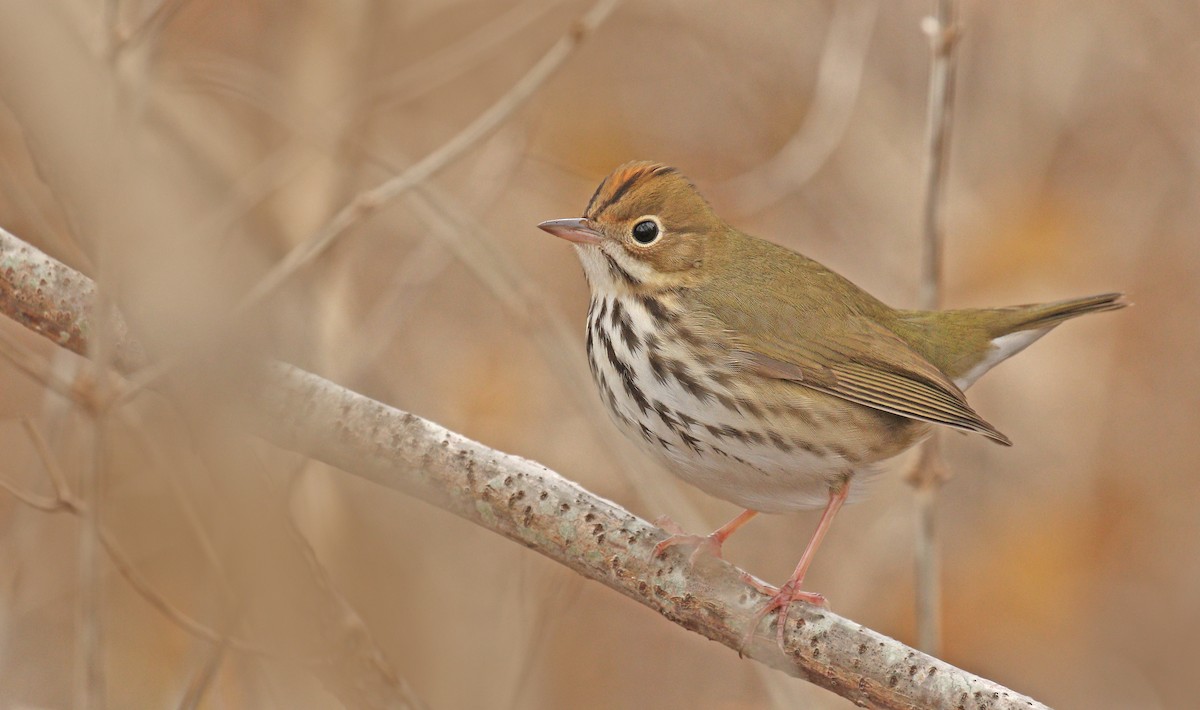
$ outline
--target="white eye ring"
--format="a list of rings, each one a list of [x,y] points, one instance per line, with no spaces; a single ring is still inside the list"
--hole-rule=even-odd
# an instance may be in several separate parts
[[[631,235],[635,243],[641,246],[648,246],[658,241],[664,231],[661,224],[656,217],[647,216],[637,220],[631,230]]]

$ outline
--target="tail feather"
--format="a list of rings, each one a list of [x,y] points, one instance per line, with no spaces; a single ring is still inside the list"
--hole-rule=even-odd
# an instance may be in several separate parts
[[[1006,335],[1026,331],[1045,331],[1069,319],[1086,314],[1120,309],[1130,305],[1122,293],[1107,293],[1091,296],[1064,300],[1045,304],[1027,305],[996,309],[997,318],[988,326],[992,340]]]
[[[956,372],[952,373],[955,382],[963,391],[994,366],[1016,354],[1066,320],[1087,314],[1121,309],[1130,304],[1120,292],[1103,294],[1042,304],[1035,304],[994,309],[987,309],[992,318],[984,322],[990,346],[968,362],[960,361]]]

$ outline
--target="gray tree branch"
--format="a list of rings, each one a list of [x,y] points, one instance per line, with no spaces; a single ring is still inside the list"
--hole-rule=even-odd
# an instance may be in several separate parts
[[[738,569],[720,560],[690,570],[683,555],[671,553],[658,560],[650,552],[665,532],[532,461],[489,448],[424,419],[373,400],[290,365],[278,363],[265,367],[261,386],[248,410],[252,429],[272,444],[302,453],[390,489],[403,491],[524,545],[652,609],[681,626],[737,650],[757,609],[766,601],[766,596],[742,580]],[[750,658],[821,686],[864,706],[892,708],[1042,708],[1042,704],[907,646],[824,609],[795,604],[781,648],[765,626],[742,651]],[[0,228],[0,312],[80,355],[87,355],[94,282]],[[144,357],[127,336],[115,344],[118,367],[137,366]]]

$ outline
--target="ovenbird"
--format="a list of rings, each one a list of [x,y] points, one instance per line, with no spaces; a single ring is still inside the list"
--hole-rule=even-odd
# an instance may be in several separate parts
[[[844,278],[807,257],[737,230],[723,221],[688,180],[672,167],[637,161],[619,167],[598,186],[580,218],[550,220],[537,226],[574,244],[592,294],[585,333],[589,365],[602,400],[623,433],[665,460],[676,475],[705,491],[747,510],[705,538],[677,533],[656,547],[656,555],[682,541],[719,555],[725,539],[758,512],[777,513],[824,506],[824,514],[795,571],[756,618],[780,608],[779,631],[794,600],[823,603],[823,596],[801,590],[802,580],[837,510],[875,464],[918,444],[936,425],[976,432],[1007,446],[1011,441],[972,409],[962,392],[991,367],[1018,352],[1068,318],[1126,306],[1121,294],[1113,293],[1036,305],[934,312],[891,308]]]

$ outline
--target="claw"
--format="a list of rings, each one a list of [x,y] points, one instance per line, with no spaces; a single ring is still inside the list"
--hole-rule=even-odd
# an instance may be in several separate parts
[[[684,545],[695,548],[689,557],[689,564],[694,565],[702,552],[706,552],[719,559],[723,559],[722,552],[723,543],[731,534],[756,515],[756,511],[746,510],[724,525],[707,536],[686,534],[681,527],[667,516],[661,516],[654,522],[672,535],[656,545],[653,553],[654,557],[660,557],[668,548],[678,545]]]
[[[654,557],[661,557],[667,549],[677,546],[682,546],[694,548],[689,556],[689,564],[693,566],[702,554],[709,554],[719,559],[723,559],[722,552],[722,540],[713,535],[699,535],[676,533],[658,543],[655,547],[653,553]]]
[[[784,633],[789,612],[793,603],[799,601],[822,607],[828,607],[827,599],[819,593],[803,591],[797,588],[798,584],[793,580],[789,580],[781,588],[777,589],[764,606],[755,614],[749,631],[743,639],[738,652],[743,653],[752,640],[763,619],[773,611],[778,609],[776,636],[778,644],[782,647],[784,643]]]

